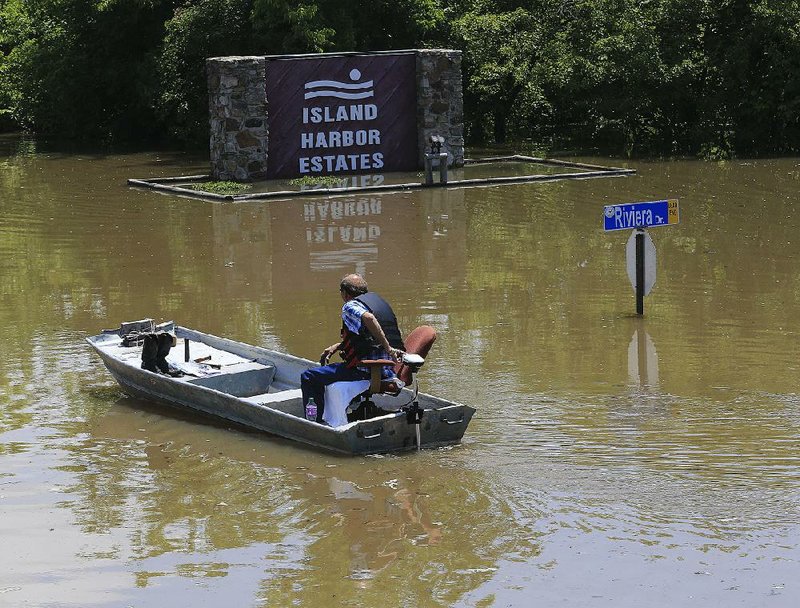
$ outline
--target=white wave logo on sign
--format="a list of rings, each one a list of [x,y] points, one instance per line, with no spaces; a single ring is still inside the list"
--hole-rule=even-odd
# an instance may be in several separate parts
[[[355,82],[349,83],[332,80],[322,80],[307,82],[305,85],[306,92],[304,96],[306,100],[323,97],[329,97],[348,100],[354,100],[370,98],[374,96],[373,85],[373,81],[357,82],[361,77],[361,73],[358,69],[354,69],[349,72],[350,79]]]

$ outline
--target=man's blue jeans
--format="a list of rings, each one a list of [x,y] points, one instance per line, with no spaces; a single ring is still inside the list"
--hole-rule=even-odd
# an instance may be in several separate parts
[[[317,422],[322,422],[322,417],[324,410],[324,401],[325,387],[330,384],[341,381],[369,380],[369,373],[355,368],[349,368],[342,362],[309,369],[301,373],[301,385],[303,404],[307,404],[309,398],[313,397],[317,407]],[[393,376],[392,367],[384,367],[381,376],[385,378]]]

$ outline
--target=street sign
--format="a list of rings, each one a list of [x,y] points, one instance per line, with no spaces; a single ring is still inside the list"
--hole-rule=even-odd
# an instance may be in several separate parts
[[[632,286],[635,292],[637,283],[636,276],[636,238],[637,234],[642,234],[644,241],[643,253],[644,259],[644,271],[642,296],[648,295],[654,285],[656,278],[656,250],[651,236],[645,230],[634,230],[631,234],[626,246],[626,270]]]
[[[604,206],[604,230],[608,231],[652,227],[679,224],[679,204],[677,199],[612,205]]]

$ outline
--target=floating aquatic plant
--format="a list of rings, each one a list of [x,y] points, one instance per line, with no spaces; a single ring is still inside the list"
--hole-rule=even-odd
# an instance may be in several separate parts
[[[252,185],[230,181],[210,181],[208,182],[203,182],[184,185],[184,187],[194,190],[223,195],[235,195],[247,190],[251,189]]]

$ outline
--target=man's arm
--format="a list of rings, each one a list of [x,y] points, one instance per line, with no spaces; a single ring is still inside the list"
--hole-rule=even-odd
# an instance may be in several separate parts
[[[338,342],[324,349],[320,357],[320,365],[326,365],[333,354],[338,351],[341,345],[341,342]]]
[[[394,360],[399,361],[400,351],[393,348],[389,343],[376,317],[370,312],[365,312],[361,318],[362,323],[365,325],[375,339],[381,346]]]

